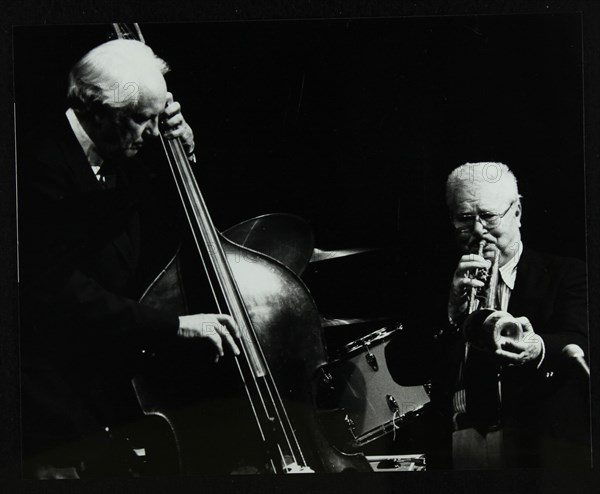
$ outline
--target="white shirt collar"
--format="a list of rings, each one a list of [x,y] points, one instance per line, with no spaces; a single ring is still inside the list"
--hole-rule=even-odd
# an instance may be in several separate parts
[[[517,266],[523,251],[523,243],[519,240],[517,247],[515,255],[503,266],[499,268],[499,273],[504,283],[512,290],[514,289],[517,271]]]
[[[92,167],[95,173],[97,173],[104,160],[98,153],[96,146],[90,138],[82,126],[77,116],[72,108],[69,108],[66,112],[66,116],[75,135],[88,161]]]

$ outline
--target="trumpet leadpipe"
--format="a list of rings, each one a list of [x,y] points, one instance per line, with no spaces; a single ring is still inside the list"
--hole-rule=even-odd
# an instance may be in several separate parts
[[[469,277],[484,280],[485,284],[482,288],[470,287],[467,314],[462,326],[463,334],[466,340],[472,345],[481,349],[493,351],[501,347],[508,340],[519,340],[522,335],[522,324],[508,312],[497,310],[497,291],[499,272],[499,263],[500,251],[494,244],[494,255],[490,269],[477,269]],[[478,247],[478,255],[482,257],[484,250],[487,245],[486,240],[481,240]]]
[[[476,310],[477,297],[479,290],[476,286],[472,286],[469,288],[468,299],[467,314],[469,314]],[[477,254],[480,256],[483,256],[483,252],[486,245],[486,240],[481,240],[478,246],[478,250]],[[478,279],[481,277],[481,273],[479,269],[476,269],[472,275],[470,275],[470,279]]]

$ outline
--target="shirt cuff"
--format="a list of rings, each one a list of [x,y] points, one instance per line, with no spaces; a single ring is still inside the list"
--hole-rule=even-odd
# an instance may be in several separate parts
[[[536,369],[539,369],[541,366],[544,360],[545,356],[545,345],[544,341],[542,337],[540,337],[542,347],[541,356],[540,358],[539,356],[539,361],[536,367]]]

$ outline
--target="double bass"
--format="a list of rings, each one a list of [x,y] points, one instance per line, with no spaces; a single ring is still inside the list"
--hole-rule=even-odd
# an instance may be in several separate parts
[[[363,454],[344,454],[329,444],[322,433],[315,405],[315,394],[323,375],[326,356],[322,339],[320,318],[314,302],[306,287],[293,271],[266,254],[239,245],[227,239],[215,228],[180,139],[166,140],[161,137],[161,141],[189,229],[188,256],[200,261],[192,271],[184,265],[185,256],[179,251],[144,293],[140,302],[186,315],[194,305],[193,294],[187,293],[182,279],[205,276],[217,312],[233,316],[240,331],[240,355],[229,359],[230,366],[224,373],[215,371],[211,364],[195,364],[199,359],[194,350],[175,349],[175,357],[161,360],[167,363],[161,367],[160,348],[152,352],[159,357],[150,365],[150,371],[135,378],[133,384],[144,413],[164,420],[173,435],[179,473],[215,472],[226,473],[290,473],[370,471],[370,467]],[[138,26],[133,31],[122,25],[114,25],[118,36],[144,41]],[[195,383],[184,390],[185,397],[173,397],[174,380]],[[191,367],[172,368],[187,359],[192,361]],[[190,368],[195,370],[197,379],[185,378]]]

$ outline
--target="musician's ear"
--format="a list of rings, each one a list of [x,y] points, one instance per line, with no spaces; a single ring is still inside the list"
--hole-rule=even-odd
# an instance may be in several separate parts
[[[515,215],[518,227],[521,227],[522,213],[522,209],[521,202],[519,201],[516,206],[515,211]]]
[[[90,116],[97,122],[105,119],[108,113],[108,107],[104,104],[99,101],[94,101],[89,104],[87,111]]]

